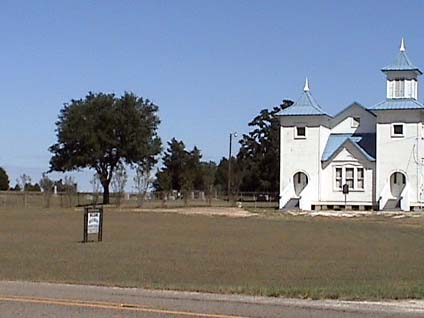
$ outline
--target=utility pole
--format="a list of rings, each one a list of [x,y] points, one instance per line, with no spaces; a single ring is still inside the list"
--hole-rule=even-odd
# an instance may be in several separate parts
[[[228,187],[227,185],[228,193],[228,200],[230,203],[231,199],[231,167],[232,149],[232,136],[237,137],[237,132],[231,132],[229,136],[229,147],[228,166]]]

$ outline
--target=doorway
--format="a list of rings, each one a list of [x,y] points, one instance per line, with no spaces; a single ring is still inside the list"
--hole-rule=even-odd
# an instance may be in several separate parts
[[[297,197],[299,197],[302,192],[306,187],[308,184],[308,178],[306,174],[302,172],[297,172],[293,177],[294,190]]]

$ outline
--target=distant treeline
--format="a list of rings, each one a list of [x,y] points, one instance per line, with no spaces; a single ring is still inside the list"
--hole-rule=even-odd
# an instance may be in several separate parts
[[[91,169],[95,172],[92,181],[93,193],[97,193],[103,188],[102,200],[104,204],[109,204],[109,187],[115,193],[123,193],[128,179],[126,168],[134,169],[136,173],[134,179],[135,188],[142,198],[152,189],[162,192],[176,191],[183,193],[195,190],[210,193],[214,191],[225,192],[230,195],[243,191],[262,192],[277,192],[279,179],[279,119],[277,115],[281,110],[293,104],[291,100],[284,100],[281,105],[268,109],[263,109],[248,125],[252,130],[239,139],[240,147],[238,153],[230,158],[223,158],[217,163],[210,161],[202,161],[201,150],[196,146],[192,149],[187,149],[183,141],[175,138],[167,142],[167,149],[162,154],[162,143],[157,131],[160,120],[158,116],[158,106],[148,100],[129,92],[119,97],[112,94],[90,92],[85,98],[71,101],[65,104],[56,123],[57,143],[53,144],[49,149],[52,154],[49,171],[41,176],[39,182],[33,183],[30,177],[24,174],[16,180],[16,184],[12,189],[5,169],[0,168],[0,190],[29,191],[41,191],[47,194],[54,192],[69,192],[76,191],[76,182],[68,176],[63,180],[51,180],[48,176],[49,172],[57,171],[62,173],[81,169]],[[161,168],[154,173],[155,166],[161,161]],[[229,164],[231,164],[230,183],[229,176]],[[228,193],[228,184],[232,193]]]

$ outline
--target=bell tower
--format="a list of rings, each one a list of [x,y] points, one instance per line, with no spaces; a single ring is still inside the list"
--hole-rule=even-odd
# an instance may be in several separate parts
[[[394,62],[382,69],[382,72],[386,74],[387,82],[387,92],[386,99],[418,99],[418,76],[422,75],[422,72],[417,67],[412,64],[407,55],[405,46],[404,39],[402,38],[399,52]]]

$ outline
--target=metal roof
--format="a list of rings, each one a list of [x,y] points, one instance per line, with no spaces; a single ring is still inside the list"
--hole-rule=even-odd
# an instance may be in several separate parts
[[[309,90],[305,90],[299,99],[291,106],[279,112],[279,115],[284,116],[292,116],[321,115],[326,115],[332,117],[322,109],[316,102],[310,93]]]
[[[417,67],[411,62],[406,53],[407,52],[400,50],[394,62],[391,64],[383,68],[382,69],[383,72],[392,71],[416,71],[422,74],[418,67]]]
[[[331,134],[329,137],[321,159],[323,161],[327,161],[331,159],[336,153],[340,148],[344,147],[346,143],[350,143],[354,145],[367,159],[371,161],[375,161],[376,155],[376,134],[372,133],[354,134],[344,133],[346,134]]]
[[[372,111],[377,110],[392,110],[401,109],[399,110],[406,109],[424,109],[424,105],[417,100],[412,98],[401,98],[397,99],[386,99],[386,100],[375,105],[368,109]]]

